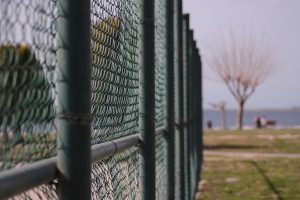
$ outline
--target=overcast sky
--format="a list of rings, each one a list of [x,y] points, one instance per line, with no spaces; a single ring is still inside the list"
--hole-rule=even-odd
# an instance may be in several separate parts
[[[202,55],[208,54],[207,46],[212,43],[214,39],[230,28],[235,30],[245,27],[251,27],[258,33],[262,33],[268,37],[272,46],[277,51],[280,70],[266,80],[249,99],[246,104],[246,108],[281,108],[300,107],[300,0],[183,0],[183,8],[185,13],[190,13],[191,26],[195,31],[195,36]],[[212,73],[204,62],[203,72],[204,78],[203,82],[204,86],[204,100],[203,104],[206,109],[210,107],[209,103],[216,102],[222,100],[226,101],[228,108],[235,108],[236,102],[222,83],[215,80]]]

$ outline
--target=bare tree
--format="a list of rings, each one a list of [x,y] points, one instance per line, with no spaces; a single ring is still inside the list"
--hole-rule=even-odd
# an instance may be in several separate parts
[[[275,71],[276,65],[274,52],[265,38],[261,35],[258,37],[254,37],[254,34],[249,32],[248,33],[238,34],[233,31],[229,31],[229,34],[218,43],[210,47],[210,56],[206,58],[208,63],[211,68],[226,85],[238,104],[237,117],[237,129],[243,129],[243,121],[244,107],[245,103],[254,92],[259,85],[273,72]]]

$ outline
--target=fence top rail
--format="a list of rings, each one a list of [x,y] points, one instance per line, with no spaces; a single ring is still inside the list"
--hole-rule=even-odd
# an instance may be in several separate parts
[[[56,171],[57,157],[47,159],[43,160],[18,168],[14,168],[0,173],[0,199],[7,199],[7,198],[21,193],[25,191],[46,183],[49,183],[57,177],[57,169]]]
[[[21,193],[43,184],[49,183],[50,182],[57,178],[57,156],[52,158],[46,159],[18,168],[14,168],[0,173],[0,199],[5,199]],[[141,134],[135,134],[99,144],[91,146],[91,154],[92,162],[95,162],[101,160],[132,147],[139,145],[140,141],[139,136]],[[165,134],[165,127],[160,127],[155,130],[155,137]]]

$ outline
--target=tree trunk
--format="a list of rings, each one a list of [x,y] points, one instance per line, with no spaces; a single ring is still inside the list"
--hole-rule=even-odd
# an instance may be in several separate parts
[[[223,130],[227,129],[226,128],[226,118],[225,109],[223,108],[221,108],[221,112],[222,126]]]
[[[242,100],[239,101],[239,102],[237,114],[237,128],[238,130],[242,130],[243,128],[243,121],[244,107],[244,103],[246,103]]]

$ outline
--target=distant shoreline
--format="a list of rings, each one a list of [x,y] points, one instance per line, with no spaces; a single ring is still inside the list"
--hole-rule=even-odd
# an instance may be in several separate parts
[[[245,108],[245,111],[256,112],[269,111],[273,112],[274,111],[279,112],[294,111],[298,112],[299,111],[300,113],[300,107],[293,107],[289,108],[249,108]],[[218,109],[212,108],[205,108],[202,110],[207,111],[218,111]],[[226,111],[234,111],[238,110],[233,108],[230,108],[226,109]]]
[[[299,126],[300,124],[300,109],[247,109],[249,110],[245,110],[244,114],[243,123],[246,126],[253,126],[254,124],[254,119],[258,116],[262,116],[269,120],[272,120],[276,122],[276,127],[288,127]],[[221,127],[222,125],[222,116],[220,111],[215,109],[204,109],[203,116],[203,123],[206,125],[208,121],[212,121],[213,127]],[[237,113],[236,110],[232,109],[226,109],[225,112],[225,116],[226,126],[228,127],[232,127],[236,126],[236,117]]]
[[[278,126],[270,127],[259,129],[257,129],[254,125],[250,126],[252,125],[247,125],[243,126],[243,130],[256,130],[254,129],[258,130],[271,129],[277,130],[278,129],[300,129],[300,123],[299,125],[287,126],[280,126],[280,125]],[[204,126],[204,130],[211,130],[220,131],[225,130],[220,126],[216,126],[212,128],[208,128]],[[232,127],[227,127],[226,130],[237,130],[237,127],[235,126],[230,126]]]

